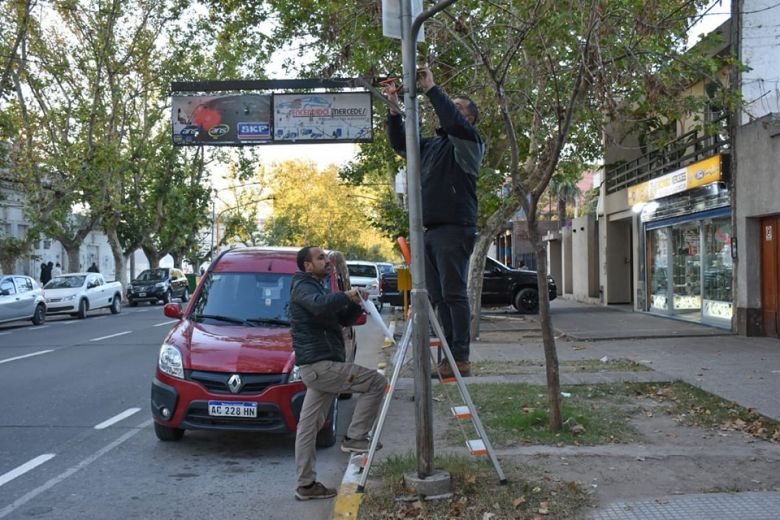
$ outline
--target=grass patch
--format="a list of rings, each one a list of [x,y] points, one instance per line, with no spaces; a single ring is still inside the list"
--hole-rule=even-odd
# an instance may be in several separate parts
[[[740,431],[758,438],[780,443],[780,423],[761,415],[754,409],[744,407],[681,381],[666,385],[650,384],[637,384],[629,385],[637,394],[669,405],[666,411],[684,425],[718,429],[724,431]]]
[[[530,481],[529,476],[535,472],[532,468],[513,466],[503,468],[509,481],[507,485],[499,485],[497,475],[492,465],[484,460],[475,461],[472,457],[449,456],[437,457],[434,464],[437,469],[451,472],[453,496],[447,499],[432,501],[424,501],[410,495],[411,491],[404,488],[403,473],[416,471],[416,458],[411,454],[391,457],[378,464],[372,476],[374,482],[368,484],[359,515],[360,519],[412,518],[431,519],[476,519],[493,518],[532,519],[543,513],[546,518],[576,518],[587,502],[587,494],[574,482],[556,482],[548,476]],[[410,501],[398,501],[398,497],[408,497]]]
[[[559,362],[559,372],[564,373],[587,373],[610,372],[642,372],[653,371],[649,367],[635,361],[626,359],[611,359],[606,362],[594,359],[584,360],[567,360]],[[472,361],[472,374],[476,376],[493,375],[543,374],[546,368],[543,360],[508,360],[506,361]]]
[[[605,362],[595,359],[588,359],[584,360],[571,360],[559,361],[559,372],[568,374],[579,373],[622,372],[649,372],[653,369],[633,360],[625,359],[611,359]],[[472,376],[515,375],[545,374],[544,360],[522,360],[488,361],[471,361],[471,368]],[[401,370],[400,377],[414,377],[413,367],[410,363]]]
[[[576,385],[563,387],[562,391],[571,396],[562,398],[564,430],[560,432],[552,432],[548,427],[549,417],[547,391],[545,387],[518,383],[504,384],[472,384],[467,387],[492,443],[499,448],[519,444],[583,444],[588,445],[632,442],[640,438],[638,433],[627,420],[639,412],[639,407],[632,398],[633,390],[623,384],[595,385]],[[450,403],[460,403],[460,396],[455,385],[439,385],[434,390],[435,399],[447,409],[441,413],[449,413]],[[463,432],[454,423],[446,435],[448,440],[462,442]]]

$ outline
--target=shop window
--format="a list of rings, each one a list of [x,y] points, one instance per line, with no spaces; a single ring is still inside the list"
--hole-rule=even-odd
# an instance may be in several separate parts
[[[649,267],[648,271],[649,277],[649,306],[650,310],[655,310],[668,311],[668,306],[669,287],[668,274],[668,258],[669,254],[668,250],[669,242],[666,228],[652,230],[648,232],[648,255]]]
[[[703,272],[703,306],[702,311],[704,319],[730,320],[733,312],[732,280],[733,266],[731,252],[731,220],[727,217],[705,222],[703,227],[704,239]]]

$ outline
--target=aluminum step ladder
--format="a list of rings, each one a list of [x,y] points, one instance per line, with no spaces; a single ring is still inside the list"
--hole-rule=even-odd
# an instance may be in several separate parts
[[[428,302],[429,320],[439,341],[432,341],[432,347],[437,347],[445,356],[452,369],[454,378],[440,378],[441,384],[454,383],[459,390],[464,405],[453,407],[451,411],[456,420],[471,420],[479,438],[466,441],[466,445],[472,455],[488,455],[498,475],[500,484],[504,486],[508,482],[478,415],[475,407],[445,338],[444,332],[433,310],[432,305]],[[371,438],[369,450],[363,457],[360,472],[361,474],[357,488],[358,493],[364,493],[370,470],[401,370],[405,363],[406,356],[412,337],[412,321],[408,320],[393,360],[393,370],[389,383],[386,388],[384,399]],[[433,349],[430,353],[432,361],[436,362]]]

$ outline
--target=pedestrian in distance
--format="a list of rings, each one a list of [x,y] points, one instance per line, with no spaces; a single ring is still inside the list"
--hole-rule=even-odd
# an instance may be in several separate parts
[[[54,278],[58,277],[62,275],[62,271],[60,263],[56,263],[56,264],[52,270],[52,272],[51,277]]]
[[[51,265],[50,267],[51,262],[47,263],[43,262],[41,266],[40,280],[42,285],[45,286],[47,282],[51,280]]]
[[[94,261],[93,261],[89,268],[88,267],[87,272],[99,273],[99,271],[98,267]]]
[[[356,404],[341,450],[348,453],[363,453],[368,451],[370,443],[368,435],[379,409],[387,382],[386,378],[375,370],[345,361],[345,349],[342,327],[353,325],[363,312],[360,302],[369,295],[365,290],[356,288],[345,292],[330,293],[323,284],[330,274],[332,267],[326,254],[320,247],[306,246],[297,253],[297,265],[300,270],[293,277],[288,311],[296,363],[300,368],[300,376],[307,389],[300,414],[296,433],[295,452],[297,477],[296,500],[325,499],[333,497],[338,493],[317,481],[315,469],[317,432],[322,428],[334,399],[341,393],[362,393]]]
[[[421,89],[430,102],[438,118],[440,127],[435,136],[420,138],[420,164],[422,211],[424,232],[425,268],[426,285],[431,302],[436,309],[446,339],[461,375],[470,376],[470,309],[467,291],[468,262],[474,246],[477,230],[477,180],[486,146],[475,126],[478,119],[478,107],[469,97],[462,95],[450,99],[441,87],[436,84],[428,66],[424,65],[417,71]],[[388,139],[396,152],[405,156],[406,148],[404,124],[400,115],[391,108],[387,120]],[[397,88],[391,83],[385,85],[384,94],[391,101],[398,103]],[[444,358],[436,369],[444,377],[452,377],[453,370]]]

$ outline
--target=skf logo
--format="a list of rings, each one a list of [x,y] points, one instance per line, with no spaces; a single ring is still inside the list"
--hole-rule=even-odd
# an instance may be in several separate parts
[[[220,124],[209,129],[208,134],[213,138],[218,138],[228,133],[231,128],[226,124]]]
[[[705,175],[705,170],[703,169],[701,169],[695,172],[695,177],[698,181],[699,180],[703,179]]]
[[[264,139],[270,139],[271,135],[270,126],[267,122],[238,122],[237,129],[238,139],[253,139],[257,140]]]

